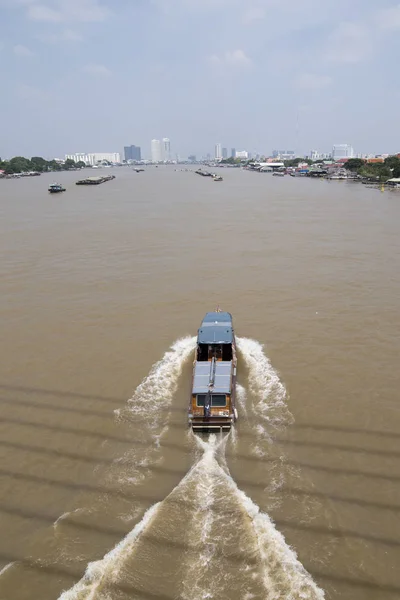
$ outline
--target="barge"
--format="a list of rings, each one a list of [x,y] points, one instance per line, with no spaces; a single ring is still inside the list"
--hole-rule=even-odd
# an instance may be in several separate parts
[[[107,175],[109,176],[95,177],[89,177],[85,179],[76,182],[76,185],[98,185],[106,182],[115,179],[115,175]]]
[[[235,404],[236,373],[237,367],[236,344],[231,313],[218,311],[206,313],[198,332],[193,371],[192,387],[188,415],[189,425],[194,432],[229,431],[237,418],[237,412]]]

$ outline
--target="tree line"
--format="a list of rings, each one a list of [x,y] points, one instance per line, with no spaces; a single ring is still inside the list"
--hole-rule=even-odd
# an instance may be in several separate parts
[[[372,180],[376,180],[382,182],[386,181],[391,178],[400,178],[400,158],[397,156],[388,156],[383,162],[375,163],[369,163],[362,159],[354,158],[356,159],[349,159],[344,165],[344,169],[354,172],[363,177]]]
[[[7,174],[14,174],[30,172],[40,172],[38,173],[46,172],[70,170],[84,167],[87,165],[83,161],[76,162],[71,159],[68,159],[61,163],[54,160],[48,161],[41,157],[33,157],[30,159],[24,157],[18,156],[6,161],[2,161],[0,158],[0,170],[4,171]]]

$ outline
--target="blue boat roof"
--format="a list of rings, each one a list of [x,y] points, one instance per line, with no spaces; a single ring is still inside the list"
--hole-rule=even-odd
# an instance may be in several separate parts
[[[205,344],[219,344],[217,343],[228,344],[233,343],[234,333],[233,335],[232,316],[229,312],[211,312],[206,314],[198,331],[198,343]]]

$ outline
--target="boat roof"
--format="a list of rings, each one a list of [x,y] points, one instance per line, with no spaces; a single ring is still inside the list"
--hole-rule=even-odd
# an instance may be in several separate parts
[[[216,361],[215,366],[214,387],[213,385],[212,393],[217,394],[227,394],[231,392],[231,373],[232,365],[230,361]],[[212,362],[198,361],[195,364],[193,387],[193,394],[206,394],[209,390],[209,385],[212,366]]]
[[[219,344],[217,343],[228,344],[233,343],[233,336],[232,315],[227,312],[210,312],[206,314],[198,331],[198,343],[205,344]]]

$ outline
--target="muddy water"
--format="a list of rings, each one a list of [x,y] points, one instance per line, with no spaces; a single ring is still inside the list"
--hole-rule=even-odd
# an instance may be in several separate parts
[[[400,301],[400,200],[398,194],[377,192],[358,185],[278,178],[239,171],[225,171],[223,184],[169,168],[154,168],[140,174],[120,168],[116,180],[95,188],[75,187],[76,174],[61,174],[58,179],[69,189],[62,197],[47,195],[48,177],[0,182],[1,321],[0,404],[0,600],[69,600],[238,599],[266,598],[371,600],[400,598],[400,518],[400,422],[398,380]],[[205,312],[219,305],[233,313],[239,348],[238,394],[240,420],[230,436],[199,438],[187,433],[185,416],[195,332]]]

